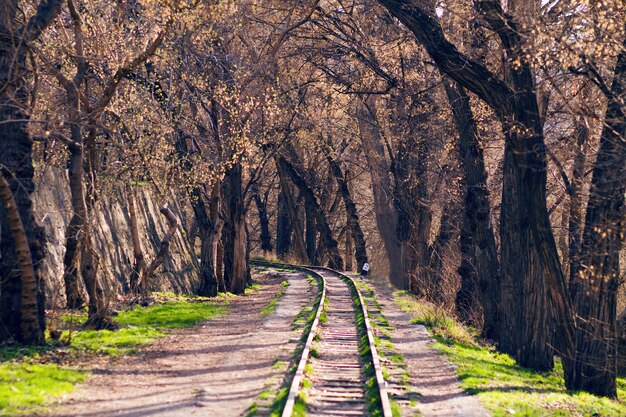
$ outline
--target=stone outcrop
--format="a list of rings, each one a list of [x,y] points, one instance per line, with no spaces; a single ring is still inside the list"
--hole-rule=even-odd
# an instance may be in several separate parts
[[[45,230],[47,240],[45,249],[46,257],[41,266],[41,270],[45,279],[47,302],[48,307],[62,307],[65,303],[65,293],[63,277],[63,258],[65,251],[65,234],[71,215],[71,206],[68,179],[65,170],[48,168],[38,177],[35,199],[35,212],[38,220]],[[133,250],[130,228],[130,219],[124,193],[120,190],[102,198],[97,204],[94,226],[96,250],[100,257],[99,278],[109,294],[113,297],[126,292],[129,287],[129,278],[132,270]],[[151,289],[161,291],[172,291],[180,293],[191,293],[198,285],[198,265],[190,244],[186,238],[184,211],[180,199],[172,199],[168,202],[171,209],[180,220],[178,230],[170,246],[170,255],[158,269],[152,280]],[[167,230],[167,220],[159,211],[159,202],[149,185],[137,186],[137,213],[144,253],[149,263],[159,248],[161,238]]]

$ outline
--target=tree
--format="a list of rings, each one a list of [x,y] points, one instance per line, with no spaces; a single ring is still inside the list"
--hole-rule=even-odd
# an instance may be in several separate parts
[[[10,220],[5,203],[0,210],[0,251],[3,255],[0,265],[0,340],[13,340],[31,343],[38,343],[44,341],[44,298],[38,266],[42,256],[43,234],[33,215],[31,196],[34,190],[32,152],[33,143],[28,128],[30,118],[29,85],[30,69],[27,62],[31,46],[60,13],[61,0],[43,0],[38,4],[35,14],[26,22],[21,22],[17,0],[2,2],[0,9],[0,122],[0,165],[3,178],[7,181],[9,189],[2,192],[6,196],[12,195],[28,242],[35,283],[31,283],[32,277],[23,276],[19,260],[25,256],[27,248],[21,248],[19,254],[16,249],[20,247],[12,234],[11,224],[16,224],[17,219]],[[21,329],[29,329],[26,335]]]

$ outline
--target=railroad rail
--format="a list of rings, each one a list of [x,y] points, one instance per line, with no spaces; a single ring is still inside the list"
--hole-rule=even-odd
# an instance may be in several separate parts
[[[306,389],[307,415],[340,416],[365,416],[370,414],[366,388],[366,364],[370,363],[376,382],[376,395],[379,399],[378,403],[382,417],[392,417],[391,409],[380,362],[377,352],[371,325],[362,295],[352,278],[340,272],[328,268],[313,266],[303,266],[263,261],[252,261],[257,265],[273,267],[288,267],[311,274],[322,283],[322,292],[314,320],[310,328],[290,387],[288,396],[281,417],[291,417],[299,395]],[[307,364],[311,365],[306,376],[308,383],[306,388],[303,385]],[[326,320],[322,323],[320,319],[326,306]],[[367,343],[367,349],[363,349],[362,343]],[[369,352],[362,356],[360,352]]]

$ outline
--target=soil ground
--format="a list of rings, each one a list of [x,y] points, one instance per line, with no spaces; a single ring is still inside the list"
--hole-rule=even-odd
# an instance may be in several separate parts
[[[393,328],[391,332],[391,340],[397,352],[404,356],[410,378],[409,382],[411,391],[421,394],[417,399],[417,407],[424,417],[482,417],[491,415],[488,410],[484,408],[477,397],[468,394],[462,389],[453,364],[449,362],[445,356],[439,353],[431,346],[434,342],[424,326],[410,323],[412,315],[401,310],[394,301],[393,287],[381,278],[372,277],[365,280],[374,290],[376,298],[382,309],[382,313],[390,323]]]
[[[257,277],[264,285],[261,290],[238,298],[231,303],[229,314],[191,328],[177,331],[147,346],[138,355],[94,360],[83,367],[93,374],[77,391],[62,400],[48,416],[99,417],[133,417],[156,416],[165,417],[202,416],[225,417],[242,415],[263,389],[274,372],[272,368],[276,361],[289,361],[300,337],[290,329],[294,318],[308,302],[313,302],[314,291],[302,273],[264,273]],[[283,280],[288,280],[290,284],[281,298],[274,313],[264,318],[260,312],[273,298]]]
[[[176,331],[144,348],[139,354],[116,358],[97,358],[83,364],[83,368],[91,372],[92,376],[74,392],[55,405],[48,417],[74,416],[79,417],[137,417],[158,416],[162,417],[203,416],[226,417],[243,415],[271,379],[277,375],[273,365],[278,361],[289,362],[300,336],[292,330],[293,320],[305,305],[313,302],[314,291],[304,274],[265,272],[256,277],[263,285],[261,290],[238,298],[232,303],[228,314],[192,328]],[[419,410],[424,417],[481,417],[490,415],[477,398],[466,394],[461,388],[454,368],[445,357],[431,347],[433,340],[423,326],[410,323],[411,315],[402,311],[394,302],[392,287],[380,279],[368,278],[366,282],[373,288],[383,314],[392,325],[391,340],[397,352],[405,357],[411,391],[421,394],[417,399]],[[285,279],[290,283],[273,314],[264,317],[259,313],[273,298]]]

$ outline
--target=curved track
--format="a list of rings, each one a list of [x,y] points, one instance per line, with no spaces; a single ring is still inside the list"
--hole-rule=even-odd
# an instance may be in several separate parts
[[[307,416],[365,416],[370,414],[366,389],[366,365],[370,363],[376,382],[376,391],[374,395],[379,397],[378,406],[383,417],[391,417],[392,415],[382,371],[366,309],[362,296],[351,278],[331,269],[319,267],[304,267],[293,265],[263,262],[254,263],[269,266],[287,266],[310,273],[323,283],[321,301],[312,324],[294,376],[283,412],[281,417],[290,417],[298,398],[305,389],[306,395]],[[302,388],[307,367],[306,388]],[[325,308],[325,320],[319,320]],[[365,352],[362,356],[359,347],[361,337],[361,352]]]

